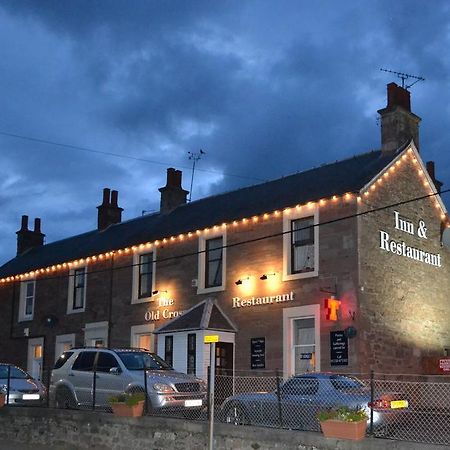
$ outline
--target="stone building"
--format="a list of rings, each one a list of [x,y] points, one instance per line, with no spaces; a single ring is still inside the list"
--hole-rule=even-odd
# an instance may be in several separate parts
[[[371,369],[386,373],[438,373],[438,362],[450,349],[450,327],[448,317],[450,290],[450,251],[442,245],[443,231],[449,224],[446,209],[439,195],[441,184],[435,179],[433,163],[424,164],[418,150],[418,127],[420,118],[411,112],[409,92],[393,83],[388,85],[388,104],[380,112],[382,129],[382,150],[368,152],[288,177],[187,203],[180,170],[167,169],[167,185],[161,189],[161,211],[122,223],[117,191],[104,190],[102,203],[98,208],[98,229],[45,245],[40,220],[36,218],[33,231],[28,228],[28,217],[23,215],[21,228],[17,233],[17,256],[0,268],[0,301],[3,309],[0,318],[0,361],[11,360],[37,376],[50,367],[61,352],[73,346],[139,346],[157,352],[179,370],[205,377],[210,348],[202,340],[206,334],[219,335],[216,363],[220,371],[255,371],[280,369],[286,375],[315,370],[361,373]]]

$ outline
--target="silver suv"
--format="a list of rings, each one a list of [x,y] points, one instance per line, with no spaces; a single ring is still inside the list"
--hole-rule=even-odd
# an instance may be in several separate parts
[[[163,360],[158,356],[143,349],[126,348],[122,349],[90,348],[75,348],[63,353],[57,361],[51,375],[50,392],[50,403],[58,408],[108,407],[108,397],[122,393],[147,392],[149,410],[164,410],[174,408],[202,410],[206,403],[206,385],[204,381],[196,377],[175,371]]]

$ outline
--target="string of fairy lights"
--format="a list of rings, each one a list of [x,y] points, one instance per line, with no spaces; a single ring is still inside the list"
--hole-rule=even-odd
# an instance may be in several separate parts
[[[89,264],[107,260],[115,256],[138,254],[169,243],[180,242],[211,233],[219,232],[228,228],[234,228],[251,223],[265,222],[272,218],[278,219],[283,215],[290,215],[293,211],[300,212],[306,209],[312,211],[318,207],[324,207],[329,204],[336,204],[340,201],[349,203],[355,201],[359,204],[370,199],[379,188],[409,159],[415,167],[424,187],[429,190],[426,195],[382,207],[376,208],[305,227],[306,228],[325,225],[371,213],[427,198],[432,200],[441,220],[445,227],[450,228],[450,222],[444,206],[440,200],[437,193],[433,191],[430,177],[421,167],[416,153],[410,148],[390,163],[378,177],[370,181],[361,195],[349,192],[343,194],[308,202],[283,209],[243,218],[205,228],[194,230],[160,239],[102,253],[37,269],[24,273],[10,276],[0,279],[1,284],[32,279],[43,276],[52,278],[57,272],[75,269]],[[222,248],[226,248],[280,236],[291,232],[290,230],[222,246]],[[195,255],[206,252],[206,250],[200,250],[186,254],[159,259],[158,262]],[[116,268],[132,267],[141,264],[130,264]],[[111,269],[102,269],[94,272],[102,272]],[[450,189],[442,192],[450,192]]]

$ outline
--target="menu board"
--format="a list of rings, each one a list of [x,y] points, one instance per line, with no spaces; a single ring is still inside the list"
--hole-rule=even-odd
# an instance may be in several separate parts
[[[331,331],[330,334],[330,360],[331,366],[348,365],[348,339],[344,331]]]
[[[265,369],[265,337],[259,338],[251,338],[251,369]]]

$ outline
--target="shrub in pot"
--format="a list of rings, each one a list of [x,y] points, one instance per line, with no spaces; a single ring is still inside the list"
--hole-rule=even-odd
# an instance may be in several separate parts
[[[115,415],[123,417],[137,417],[142,416],[145,400],[145,393],[141,392],[136,393],[123,393],[116,396],[113,396],[108,399],[110,405]]]
[[[365,437],[367,425],[368,416],[364,409],[358,408],[351,408],[344,406],[338,408],[323,410],[318,413],[318,419],[320,423],[322,431],[325,437],[341,439],[360,440]]]

